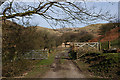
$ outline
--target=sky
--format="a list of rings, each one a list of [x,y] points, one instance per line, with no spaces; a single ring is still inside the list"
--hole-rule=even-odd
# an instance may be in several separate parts
[[[117,16],[118,10],[118,3],[116,2],[112,3],[104,2],[89,2],[87,3],[86,4],[88,8],[89,8],[93,6],[94,6],[97,8],[93,11],[97,12],[101,9],[103,9],[103,11],[108,11],[112,14],[110,15],[115,15],[116,14]],[[37,24],[39,26],[51,28],[51,26],[43,19],[39,16],[38,15],[34,15],[33,20],[32,18],[32,23]],[[89,24],[84,24],[80,23],[82,24],[77,24],[74,26],[79,27],[83,27],[88,25]],[[107,21],[101,21],[103,20],[100,21],[95,23],[95,24],[98,23],[107,23]],[[68,27],[67,25],[66,27]]]
[[[17,1],[29,2],[33,2],[36,1],[34,2],[41,1],[72,1],[70,2],[75,1],[84,1],[82,0],[14,0]],[[83,0],[86,1],[88,1],[91,2],[89,1],[94,2],[118,2],[120,0]],[[8,0],[11,1],[13,0]]]
[[[86,7],[87,5],[88,9],[94,7],[92,6],[96,7],[93,11],[97,12],[101,9],[103,9],[103,13],[104,11],[108,11],[112,14],[110,15],[116,15],[114,14],[118,15],[118,2],[99,2],[100,1],[98,0],[98,2],[90,2],[86,2]],[[48,23],[48,22],[38,15],[33,15],[32,19],[30,20],[30,24],[34,26],[37,26],[35,25],[43,27],[52,28]],[[83,27],[89,25],[87,24],[79,23],[81,24],[77,24],[74,26],[79,27]],[[101,20],[97,22],[94,24],[99,23],[109,23],[107,21],[103,21]],[[62,28],[59,26],[52,26],[55,28]],[[18,21],[18,24],[21,24],[21,21]],[[67,25],[64,27],[69,27]]]

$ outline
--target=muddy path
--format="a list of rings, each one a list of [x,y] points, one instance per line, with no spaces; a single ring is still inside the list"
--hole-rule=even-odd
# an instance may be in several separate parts
[[[65,49],[61,51],[56,54],[55,60],[53,64],[52,63],[50,70],[41,78],[85,78],[85,77],[82,73],[76,66],[69,58],[68,55],[69,49]]]

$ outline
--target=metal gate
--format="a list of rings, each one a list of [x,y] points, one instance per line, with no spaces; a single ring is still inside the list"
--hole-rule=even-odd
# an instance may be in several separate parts
[[[99,42],[74,42],[73,45],[75,48],[85,48],[83,47],[87,48],[92,47],[90,48],[95,48],[99,50]]]

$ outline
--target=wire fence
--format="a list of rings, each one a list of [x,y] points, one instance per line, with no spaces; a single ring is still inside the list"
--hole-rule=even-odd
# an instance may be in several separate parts
[[[24,59],[47,59],[49,55],[49,50],[33,50],[29,52],[24,55]]]

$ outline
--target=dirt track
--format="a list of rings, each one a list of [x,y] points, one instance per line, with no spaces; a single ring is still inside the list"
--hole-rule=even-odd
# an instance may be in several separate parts
[[[68,50],[65,50],[61,52],[56,55],[56,58],[54,62],[51,66],[51,69],[46,73],[47,74],[42,77],[43,78],[85,78],[85,77],[79,69],[75,66],[71,60],[67,59],[63,59],[63,62],[62,64],[61,61],[62,58],[60,57],[64,57],[62,56],[67,57],[68,57]]]

